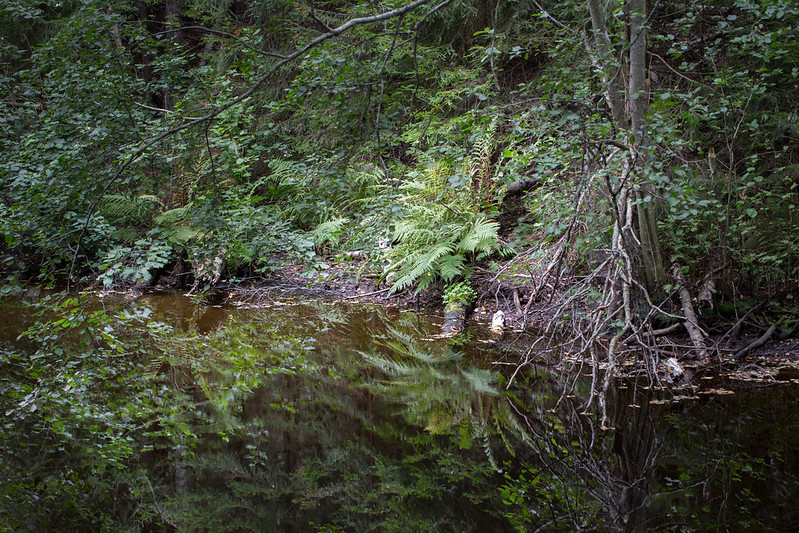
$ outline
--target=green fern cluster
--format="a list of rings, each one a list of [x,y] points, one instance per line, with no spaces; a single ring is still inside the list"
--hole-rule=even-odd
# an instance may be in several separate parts
[[[177,247],[186,248],[191,240],[196,238],[203,234],[202,228],[193,227],[189,222],[190,212],[190,206],[187,206],[173,209],[166,211],[153,219],[162,237],[166,238],[169,243]]]
[[[445,304],[460,304],[465,305],[470,303],[476,299],[477,293],[468,281],[463,281],[449,285],[446,289],[443,296],[443,300]]]
[[[313,232],[314,241],[317,246],[321,246],[327,243],[333,244],[337,243],[344,233],[347,227],[350,223],[350,219],[347,217],[336,217],[317,226],[317,227]]]
[[[499,225],[482,214],[473,214],[455,217],[439,204],[433,204],[426,206],[418,206],[411,215],[402,221],[397,228],[397,236],[400,241],[392,267],[394,271],[392,292],[403,290],[416,283],[419,289],[426,287],[439,278],[447,282],[466,274],[473,259],[480,259],[499,249],[498,235]]]
[[[409,206],[402,219],[397,225],[394,236],[400,243],[395,249],[389,271],[393,281],[392,292],[403,290],[415,284],[420,290],[438,279],[449,282],[459,277],[468,277],[472,262],[483,258],[500,249],[498,234],[499,224],[478,211],[469,187],[455,187],[450,184],[451,169],[445,166],[438,165],[423,172],[414,174],[414,179],[402,186],[404,205]]]

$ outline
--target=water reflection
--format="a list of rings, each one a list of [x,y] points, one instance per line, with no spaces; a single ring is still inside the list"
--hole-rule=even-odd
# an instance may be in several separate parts
[[[590,383],[540,367],[526,367],[509,381],[487,362],[496,359],[497,344],[481,343],[480,331],[470,341],[434,339],[438,326],[420,315],[385,309],[285,301],[260,309],[201,307],[182,297],[154,297],[92,315],[91,336],[57,334],[56,322],[41,325],[24,345],[7,333],[0,354],[0,407],[7,417],[0,434],[0,476],[16,482],[0,484],[0,498],[11,503],[0,509],[0,525],[5,528],[50,530],[113,529],[256,531],[538,531],[605,530],[609,531],[739,529],[746,527],[786,530],[799,529],[796,435],[799,428],[799,394],[789,387],[737,391],[726,397],[699,394],[699,400],[660,405],[661,394],[633,380],[610,389],[607,401],[611,429],[602,431],[598,415],[581,411],[590,396]]]
[[[779,531],[795,530],[799,523],[799,511],[792,504],[799,495],[795,443],[786,436],[799,430],[798,391],[787,388],[743,390],[732,396],[700,395],[701,401],[661,405],[660,394],[642,383],[626,382],[610,390],[611,430],[601,431],[599,416],[579,411],[587,398],[574,393],[553,412],[546,409],[553,404],[546,394],[538,394],[540,380],[527,383],[514,405],[533,437],[534,454],[525,459],[501,490],[514,510],[507,515],[520,529],[639,531],[728,529],[735,530],[756,526]]]
[[[459,356],[456,366],[416,365],[416,377],[433,376],[408,388],[408,396],[388,384],[389,373],[376,362],[408,360],[411,352],[431,363],[453,361],[444,341],[425,341],[436,327],[414,315],[367,309],[344,309],[318,304],[283,305],[249,312],[245,318],[233,312],[224,328],[208,334],[202,355],[187,356],[171,357],[173,378],[192,391],[202,409],[190,423],[200,438],[191,458],[183,453],[172,469],[174,493],[168,506],[170,521],[191,529],[199,523],[222,529],[235,522],[235,529],[261,528],[305,531],[312,525],[350,530],[509,530],[509,524],[496,521],[502,503],[492,487],[499,478],[480,447],[472,447],[468,434],[454,442],[444,426],[435,431],[425,431],[426,421],[407,415],[421,397],[440,389],[431,405],[448,406],[456,396],[465,412],[482,403],[481,396],[498,399],[494,373],[473,368]],[[478,417],[468,427],[488,439],[487,421]],[[427,412],[441,420],[434,408]]]

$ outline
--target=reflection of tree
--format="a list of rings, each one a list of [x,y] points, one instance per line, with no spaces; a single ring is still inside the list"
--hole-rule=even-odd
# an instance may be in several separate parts
[[[633,387],[626,389],[612,388],[608,399],[612,428],[608,433],[600,430],[598,417],[580,412],[581,401],[575,397],[561,401],[556,409],[552,409],[553,399],[549,393],[553,383],[535,383],[518,395],[513,407],[532,435],[533,452],[521,475],[508,475],[509,482],[504,488],[506,500],[524,507],[515,512],[515,522],[550,529],[579,529],[590,528],[633,531],[640,530],[644,526],[646,502],[660,449],[649,402]],[[544,392],[536,391],[543,384]]]
[[[0,484],[0,523],[13,530],[61,530],[134,529],[306,531],[312,527],[358,531],[503,531],[513,524],[529,530],[687,530],[728,529],[799,530],[799,458],[795,455],[797,393],[794,389],[736,390],[736,394],[668,407],[649,404],[651,392],[633,383],[608,390],[609,431],[600,430],[598,416],[580,413],[591,388],[545,371],[515,379],[512,392],[503,391],[493,373],[474,367],[442,341],[423,340],[437,328],[418,316],[360,308],[329,311],[322,305],[289,306],[250,317],[231,312],[224,328],[198,336],[192,326],[176,333],[142,302],[140,309],[103,318],[113,345],[97,349],[61,342],[57,351],[0,346],[0,406],[8,421],[0,437],[0,466],[11,483]],[[48,336],[53,326],[43,323],[36,331]],[[499,475],[485,453],[506,472]]]
[[[435,328],[411,315],[396,316],[382,311],[338,310],[332,318],[324,307],[301,305],[261,314],[250,322],[231,318],[226,327],[200,342],[194,357],[181,357],[182,364],[190,370],[182,383],[191,377],[202,412],[193,425],[201,440],[192,454],[182,454],[180,474],[189,477],[170,498],[168,521],[182,529],[228,529],[307,530],[310,523],[334,525],[342,530],[504,530],[508,526],[487,511],[500,505],[494,488],[498,475],[480,450],[464,449],[496,423],[491,414],[499,398],[493,377],[454,360],[435,342],[426,352],[434,371],[427,380],[405,379],[408,391],[360,384],[381,372],[355,349],[375,349],[375,335],[383,339],[375,358],[386,358],[396,350],[385,341],[401,338],[418,345]],[[414,397],[431,393],[431,404],[455,407],[450,411],[441,408],[429,432],[422,429],[406,412]],[[459,446],[444,433],[463,429]]]
[[[706,402],[684,406],[679,413],[668,417],[670,445],[660,468],[663,472],[658,481],[661,496],[653,507],[661,511],[668,523],[699,530],[708,524],[720,524],[729,529],[757,528],[772,531],[799,531],[799,510],[794,503],[799,500],[799,459],[796,454],[796,436],[799,431],[799,419],[796,409],[798,392],[786,387],[774,387],[761,390],[738,389],[734,395],[711,398]]]
[[[658,405],[654,390],[631,383],[617,383],[608,390],[607,403],[611,429],[601,430],[599,416],[579,412],[584,402],[575,396],[567,397],[552,411],[555,401],[549,393],[554,383],[532,382],[518,392],[513,407],[532,435],[532,453],[517,463],[502,490],[506,503],[511,504],[509,516],[519,527],[569,530],[584,528],[617,531],[726,528],[760,527],[769,530],[797,530],[799,513],[790,503],[799,497],[795,436],[798,429],[794,411],[788,421],[778,417],[797,396],[778,391],[743,391],[733,396],[714,399],[704,405],[690,404],[669,406]]]

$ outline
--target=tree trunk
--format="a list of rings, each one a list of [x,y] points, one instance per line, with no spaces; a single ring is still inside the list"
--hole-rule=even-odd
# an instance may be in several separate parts
[[[627,106],[623,105],[619,75],[621,68],[612,56],[612,47],[607,28],[605,14],[599,0],[588,0],[597,51],[600,58],[607,101],[617,127],[622,130],[631,130],[632,142],[627,144],[632,155],[631,177],[637,175],[639,189],[627,197],[627,202],[635,202],[637,239],[640,246],[634,251],[643,266],[645,285],[651,294],[659,292],[665,282],[665,273],[657,230],[657,222],[653,204],[654,190],[644,172],[647,159],[647,136],[645,118],[648,102],[646,90],[646,54],[647,44],[645,24],[646,18],[646,0],[629,0],[629,72],[626,98]],[[618,206],[623,211],[625,206]],[[626,244],[631,244],[625,239]]]
[[[604,10],[600,4],[600,0],[589,0],[589,7],[596,44],[597,51],[600,59],[603,76],[602,80],[606,91],[605,96],[615,123],[623,128],[625,120],[624,116],[623,95],[619,79],[622,67],[613,60],[613,51],[607,28]]]
[[[647,106],[646,83],[646,34],[644,26],[646,11],[645,0],[629,0],[630,15],[629,76],[628,98],[629,105],[630,123],[636,147],[642,149],[645,145],[645,135],[644,116]]]

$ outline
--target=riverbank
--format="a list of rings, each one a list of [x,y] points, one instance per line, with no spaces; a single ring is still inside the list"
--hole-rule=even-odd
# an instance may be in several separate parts
[[[709,318],[705,325],[707,352],[698,354],[677,314],[671,324],[644,332],[638,337],[630,335],[619,345],[617,371],[621,375],[642,371],[641,351],[650,350],[668,384],[689,382],[712,373],[720,373],[749,382],[770,383],[799,380],[799,338],[764,322],[765,316],[752,317],[751,313],[727,316],[717,309],[704,311]],[[536,344],[535,362],[558,366],[590,361],[585,332],[580,329],[586,323],[578,318],[581,312],[586,317],[591,309],[574,305],[571,296],[581,279],[565,279],[559,286],[545,285],[537,290],[534,282],[523,283],[501,280],[494,273],[482,271],[472,277],[478,298],[467,308],[465,327],[475,323],[487,329],[498,311],[504,316],[504,341],[511,343],[517,335],[535,333],[542,340]],[[312,297],[344,303],[367,303],[443,314],[442,287],[433,286],[419,291],[408,290],[392,293],[390,285],[377,276],[360,274],[363,260],[343,263],[333,259],[326,262],[327,268],[312,275],[300,265],[287,266],[267,277],[247,279],[235,284],[223,283],[209,292],[208,297],[214,301],[225,300],[239,306],[256,307],[289,297]],[[593,339],[599,350],[606,348],[612,336],[609,330],[607,335]],[[529,363],[528,356],[518,364]]]
[[[681,319],[679,309],[664,309],[671,322],[652,322],[647,329],[627,334],[618,342],[612,371],[621,376],[657,369],[656,382],[662,381],[668,386],[695,381],[708,374],[721,373],[752,382],[771,383],[799,379],[799,337],[775,326],[775,318],[759,311],[763,304],[742,302],[740,308],[698,308],[707,349],[699,353]],[[470,279],[477,298],[464,306],[463,323],[466,332],[475,325],[487,330],[498,313],[502,316],[501,333],[494,336],[511,345],[520,337],[536,336],[535,348],[516,361],[502,361],[522,366],[534,362],[564,368],[577,364],[593,363],[591,349],[606,353],[613,338],[613,327],[592,337],[590,317],[597,312],[589,298],[575,298],[575,293],[595,291],[596,278],[560,273],[556,280],[517,274],[502,276],[509,268],[510,261],[495,271],[477,269]],[[211,305],[228,304],[243,308],[257,308],[288,299],[315,298],[347,304],[364,303],[444,315],[443,286],[435,285],[416,291],[412,289],[392,292],[390,283],[365,267],[366,257],[337,255],[318,259],[311,265],[287,264],[265,275],[228,278],[221,277],[203,290],[192,285],[192,272],[186,265],[173,264],[147,282],[103,292],[95,280],[86,280],[84,286],[93,292],[118,295],[130,301],[150,292],[169,292],[186,293],[197,301]],[[601,369],[608,369],[608,363],[601,357]]]

